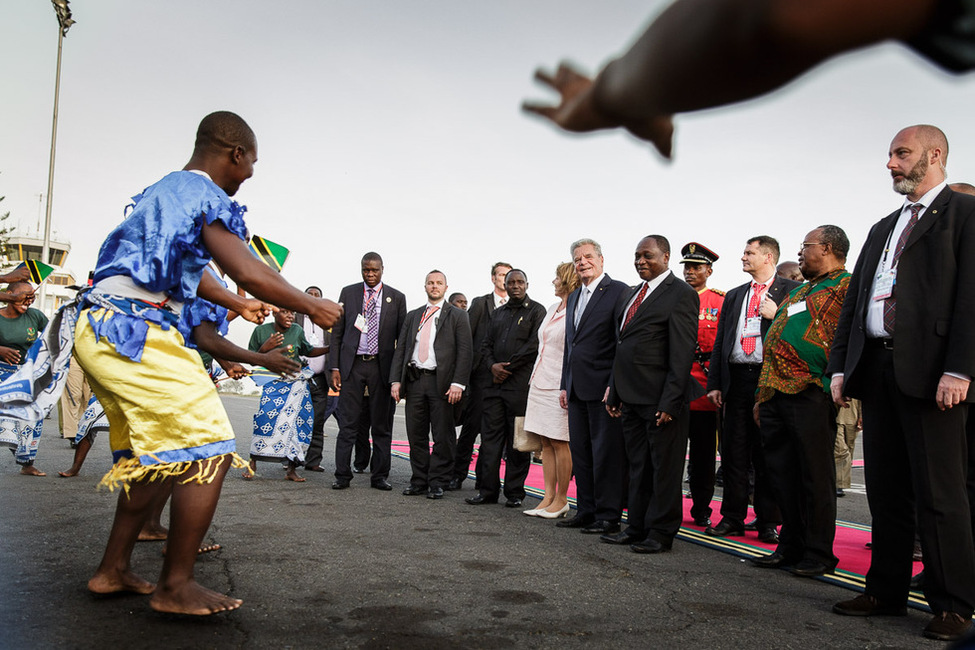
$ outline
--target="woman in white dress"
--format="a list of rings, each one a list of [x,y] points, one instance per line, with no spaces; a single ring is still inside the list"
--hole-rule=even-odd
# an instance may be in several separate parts
[[[550,307],[538,330],[539,350],[531,379],[525,418],[525,429],[540,436],[542,444],[542,458],[545,492],[544,497],[535,509],[523,511],[528,515],[551,519],[565,516],[569,510],[567,492],[572,473],[572,463],[570,450],[567,411],[560,406],[559,397],[565,336],[566,299],[580,285],[573,263],[561,263],[556,270],[556,276],[552,283],[560,302]]]

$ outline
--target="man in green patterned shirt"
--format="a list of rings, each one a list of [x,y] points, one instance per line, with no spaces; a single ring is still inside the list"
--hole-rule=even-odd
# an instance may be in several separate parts
[[[799,252],[800,269],[807,282],[794,289],[778,308],[775,319],[763,342],[765,354],[756,397],[756,420],[760,418],[763,447],[773,494],[781,510],[783,523],[776,552],[752,561],[754,565],[765,568],[788,568],[796,575],[810,577],[832,572],[838,562],[833,552],[836,513],[835,470],[833,456],[835,409],[829,391],[829,382],[824,380],[830,349],[851,275],[844,267],[850,243],[843,229],[825,224],[807,234]]]

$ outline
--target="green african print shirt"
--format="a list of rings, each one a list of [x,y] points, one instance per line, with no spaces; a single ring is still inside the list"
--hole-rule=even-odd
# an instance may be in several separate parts
[[[813,384],[828,392],[830,386],[824,379],[830,351],[843,303],[852,274],[841,268],[795,288],[778,308],[775,318],[763,341],[763,363],[757,391],[757,402],[761,403],[770,399],[776,391],[788,394],[797,394]]]

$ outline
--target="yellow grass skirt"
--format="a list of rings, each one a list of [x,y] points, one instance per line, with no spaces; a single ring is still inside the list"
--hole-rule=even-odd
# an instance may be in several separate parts
[[[88,319],[89,311],[97,320],[115,315],[102,309],[85,309],[79,318],[75,333],[75,355],[86,373],[93,391],[104,408],[110,424],[110,439],[115,463],[99,484],[112,490],[122,485],[127,491],[129,483],[180,477],[182,482],[210,483],[217,477],[223,460],[229,456],[234,467],[242,467],[247,464],[235,451],[235,434],[214,386],[203,367],[197,352],[184,346],[183,338],[174,326],[166,330],[150,322],[141,362],[135,362],[118,354],[112,344],[104,340],[96,341]]]

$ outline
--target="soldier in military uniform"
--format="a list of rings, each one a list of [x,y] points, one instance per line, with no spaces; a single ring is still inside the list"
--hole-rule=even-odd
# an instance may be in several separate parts
[[[717,445],[718,419],[717,408],[705,395],[690,403],[689,448],[688,476],[692,502],[691,515],[696,526],[706,527],[710,525],[711,503],[714,494],[715,472],[715,457]],[[724,292],[707,287],[707,281],[713,271],[712,265],[720,257],[702,244],[691,242],[681,249],[684,280],[699,293],[700,307],[697,346],[691,376],[705,389],[710,358],[717,334],[718,319],[724,298]]]

